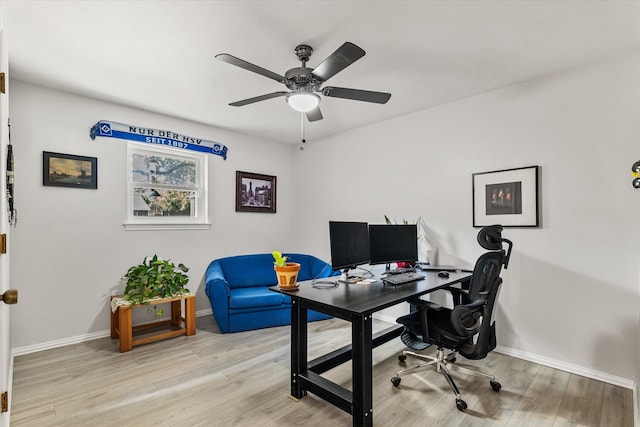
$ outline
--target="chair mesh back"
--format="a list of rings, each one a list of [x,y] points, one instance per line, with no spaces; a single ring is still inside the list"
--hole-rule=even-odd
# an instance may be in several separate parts
[[[474,268],[469,289],[469,297],[471,301],[486,297],[489,291],[489,288],[500,275],[503,263],[504,251],[498,251],[494,252],[488,252],[480,256],[477,261]]]

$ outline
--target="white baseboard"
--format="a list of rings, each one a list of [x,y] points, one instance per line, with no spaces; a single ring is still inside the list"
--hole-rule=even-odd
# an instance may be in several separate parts
[[[34,345],[15,348],[11,352],[12,357],[28,354],[69,345],[81,343],[92,340],[110,336],[110,330],[106,330],[102,331],[80,335],[59,340],[50,341]],[[206,309],[204,310],[196,311],[196,317],[212,315],[212,309]],[[159,321],[154,319],[148,323]],[[165,320],[169,320],[168,316]]]
[[[614,385],[633,390],[635,394],[634,397],[634,412],[636,416],[638,420],[638,407],[637,382],[634,380],[617,376],[587,368],[577,365],[557,360],[531,353],[503,346],[497,346],[496,351],[503,354],[546,366],[556,369],[604,382]],[[386,315],[379,313],[372,315],[376,319],[385,321],[391,323],[396,323],[395,317]],[[636,424],[640,427],[640,421]]]
[[[58,340],[55,340],[33,345],[16,348],[12,349],[12,356],[14,357],[60,347],[68,345],[76,344],[96,339],[110,336],[110,330],[106,330],[93,333],[85,334]]]
[[[212,309],[211,308],[203,310],[197,311],[196,312],[196,317],[200,317],[208,315],[213,315]]]
[[[498,345],[495,350],[500,353],[546,366],[556,369],[604,382],[614,385],[633,390],[636,386],[636,381],[631,379],[625,378],[577,365],[553,359],[532,353],[520,350]]]
[[[389,323],[396,324],[396,320],[397,316],[393,316],[387,315],[380,313],[374,313],[373,316],[375,319],[384,321]]]
[[[636,426],[640,426],[640,412],[639,403],[638,398],[639,400],[638,389],[638,382],[636,381],[633,388],[633,392],[634,414],[634,425]]]

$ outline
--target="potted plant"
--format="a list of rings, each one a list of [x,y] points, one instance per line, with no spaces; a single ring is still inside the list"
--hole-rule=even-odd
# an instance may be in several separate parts
[[[274,269],[278,282],[278,286],[282,289],[290,289],[297,288],[297,278],[300,267],[300,263],[287,262],[287,257],[278,251],[273,251],[272,255],[274,259]]]
[[[147,303],[154,298],[171,298],[191,292],[186,288],[189,278],[186,274],[189,270],[185,265],[181,263],[177,266],[169,260],[162,259],[155,255],[152,257],[146,257],[141,264],[130,267],[123,277],[126,282],[124,298],[134,305]],[[158,310],[155,306],[148,311],[155,311],[157,316],[162,316],[163,310]]]

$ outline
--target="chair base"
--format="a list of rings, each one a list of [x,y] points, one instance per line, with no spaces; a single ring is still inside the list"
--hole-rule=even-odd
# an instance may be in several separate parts
[[[436,353],[436,357],[428,356],[411,351],[404,350],[399,357],[400,362],[404,362],[408,356],[416,358],[427,363],[425,363],[406,368],[398,371],[391,381],[394,386],[398,387],[401,381],[401,376],[419,371],[434,365],[436,372],[441,373],[444,377],[455,395],[457,408],[462,412],[468,407],[449,371],[450,366],[461,371],[482,376],[488,378],[492,389],[497,392],[501,390],[501,384],[495,380],[495,376],[480,371],[474,368],[465,365],[455,364],[457,353],[453,351],[445,356],[445,351],[442,347],[438,347]]]

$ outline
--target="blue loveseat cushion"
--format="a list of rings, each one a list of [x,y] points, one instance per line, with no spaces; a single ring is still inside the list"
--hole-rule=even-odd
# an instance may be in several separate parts
[[[236,288],[240,287],[244,288],[251,287],[271,286],[277,284],[277,280],[273,266],[273,258],[271,254],[257,254],[246,256],[237,256],[220,259],[225,278],[231,288]]]
[[[239,288],[231,289],[230,293],[229,304],[229,309],[236,309],[271,306],[281,306],[284,302],[283,294],[271,291],[267,288],[261,287],[249,287],[247,288]]]

